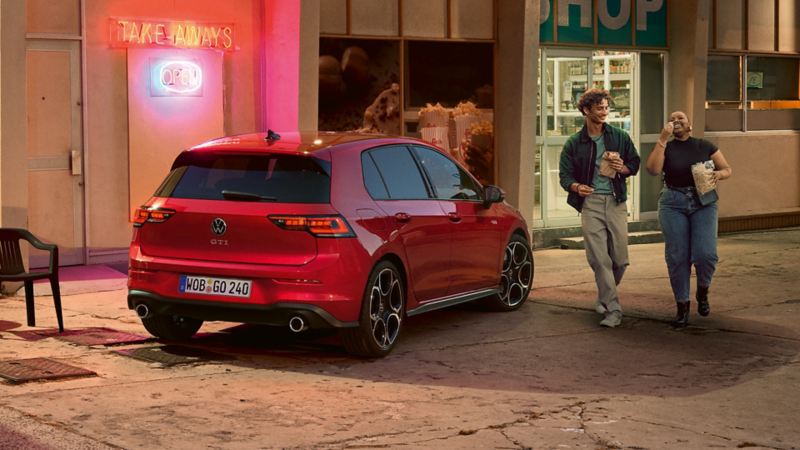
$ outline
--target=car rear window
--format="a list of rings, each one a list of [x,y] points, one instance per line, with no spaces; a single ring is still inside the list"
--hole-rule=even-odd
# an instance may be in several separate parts
[[[238,155],[205,153],[201,154],[183,153],[175,162],[173,169],[156,192],[155,196],[192,199],[265,201],[287,203],[328,203],[330,199],[330,164],[326,161],[311,157],[295,155]]]

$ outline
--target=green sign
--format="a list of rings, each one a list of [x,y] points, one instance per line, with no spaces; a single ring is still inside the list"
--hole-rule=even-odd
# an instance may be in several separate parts
[[[554,43],[635,46],[644,47],[667,47],[666,34],[667,0],[599,0],[595,2],[591,0],[540,0],[540,43]],[[595,41],[595,22],[597,26],[597,36]]]

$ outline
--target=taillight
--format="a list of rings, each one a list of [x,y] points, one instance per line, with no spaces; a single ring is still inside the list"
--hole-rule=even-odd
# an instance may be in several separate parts
[[[164,222],[177,212],[171,209],[153,208],[143,206],[137,209],[134,215],[133,222],[133,227],[141,227],[145,222],[154,223],[159,223]]]
[[[269,216],[268,218],[279,227],[286,230],[295,231],[306,231],[317,237],[352,237],[356,236],[343,217],[336,215],[334,216]]]

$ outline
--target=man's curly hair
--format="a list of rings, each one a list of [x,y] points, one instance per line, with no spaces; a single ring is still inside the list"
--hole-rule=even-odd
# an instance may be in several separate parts
[[[591,109],[592,106],[601,103],[603,99],[607,100],[610,106],[612,102],[612,99],[608,90],[593,88],[584,92],[579,101],[578,108],[580,110],[581,114],[585,116],[584,108]]]

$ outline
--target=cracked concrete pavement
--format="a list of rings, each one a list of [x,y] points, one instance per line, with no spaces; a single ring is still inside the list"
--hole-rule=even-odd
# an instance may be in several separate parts
[[[222,323],[206,324],[191,345],[229,357],[167,367],[118,355],[115,350],[159,346],[158,341],[118,346],[82,346],[55,339],[26,340],[24,300],[18,297],[0,298],[0,360],[47,357],[95,371],[98,377],[18,384],[0,382],[0,448],[51,449],[104,449],[407,448],[590,449],[731,448],[800,449],[800,320],[800,228],[721,236],[719,267],[710,294],[712,314],[705,319],[692,314],[692,327],[678,331],[667,325],[674,311],[663,256],[663,243],[631,246],[631,265],[620,288],[625,317],[622,327],[608,330],[597,326],[601,317],[593,311],[595,287],[582,250],[536,250],[535,290],[521,310],[511,313],[489,313],[469,304],[408,319],[398,348],[382,360],[359,360],[345,355],[335,336],[311,335],[298,338],[281,331]],[[146,334],[134,314],[126,309],[124,288],[75,294],[63,297],[66,328],[107,327],[126,332]],[[55,322],[49,297],[37,297],[38,326],[51,328]]]

